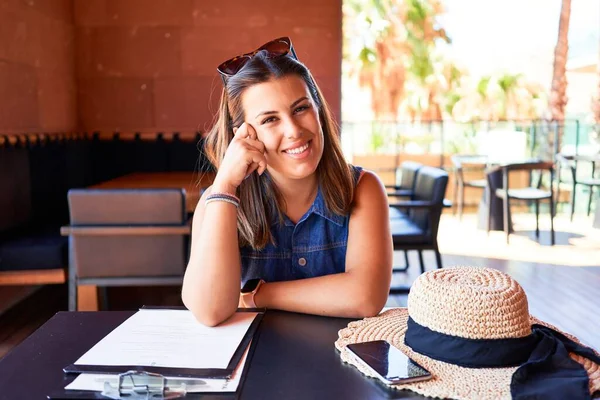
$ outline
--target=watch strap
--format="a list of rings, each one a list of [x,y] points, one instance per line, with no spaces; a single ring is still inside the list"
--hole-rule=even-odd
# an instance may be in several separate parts
[[[258,283],[255,289],[251,292],[247,293],[243,293],[241,294],[243,303],[245,307],[250,308],[258,308],[255,302],[255,296],[258,291],[262,285],[266,282],[265,281],[261,279]]]

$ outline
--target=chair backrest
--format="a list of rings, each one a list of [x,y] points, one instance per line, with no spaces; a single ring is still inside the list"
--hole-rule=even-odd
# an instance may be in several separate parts
[[[548,161],[530,161],[532,162],[514,163],[502,165],[501,164],[500,168],[505,169],[509,171],[524,171],[545,170],[549,170],[553,169],[553,163]]]
[[[490,185],[502,188],[512,188],[509,182],[509,177],[511,173],[521,171],[529,171],[529,182],[531,187],[533,181],[532,172],[539,172],[537,182],[534,186],[539,188],[542,184],[543,172],[547,171],[550,176],[550,185],[552,185],[554,174],[554,163],[547,161],[541,161],[533,160],[527,162],[506,164],[498,166],[497,168],[493,169],[488,172],[488,182]],[[494,185],[490,182],[490,176],[494,171],[498,169],[502,171],[502,181],[500,186]]]
[[[72,229],[93,228],[89,233],[72,233],[69,238],[70,250],[70,268],[74,268],[78,277],[129,277],[170,276],[183,274],[187,257],[187,235],[169,233],[168,228],[186,225],[185,191],[181,189],[73,189],[68,192],[68,200]],[[142,231],[143,227],[152,227],[152,231]]]
[[[416,178],[419,170],[423,165],[419,163],[411,161],[406,161],[401,164],[399,181],[398,179],[397,184],[402,189],[406,189],[413,190],[416,182]]]
[[[593,155],[580,155],[562,156],[557,154],[557,160],[562,162],[570,167],[572,171],[572,178],[576,181],[584,177],[590,178],[596,178],[596,170],[600,164],[600,155],[597,154]]]
[[[186,221],[185,200],[185,191],[178,189],[72,189],[68,193],[70,220],[72,226],[85,225],[149,225],[182,224]]]
[[[484,155],[474,154],[453,154],[451,158],[452,163],[455,168],[462,168],[463,164],[476,165],[482,165],[484,168],[488,161],[488,156]]]
[[[465,182],[464,171],[477,171],[482,173],[487,167],[488,159],[487,155],[467,154],[453,154],[451,158],[457,182]]]
[[[448,182],[448,173],[441,169],[427,166],[423,166],[419,171],[416,181],[414,191],[413,200],[430,202],[440,206],[431,211],[416,209],[410,211],[409,218],[421,228],[433,234],[437,234],[437,229],[443,206],[444,199]],[[434,223],[433,227],[429,222],[433,219]],[[434,213],[431,217],[429,214],[430,212]]]

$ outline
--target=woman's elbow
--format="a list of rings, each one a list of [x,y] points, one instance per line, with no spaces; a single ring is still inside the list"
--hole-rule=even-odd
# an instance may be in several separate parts
[[[202,313],[194,313],[192,310],[192,313],[198,322],[204,325],[209,327],[213,327],[217,326],[229,318],[230,315],[225,317],[216,314]]]
[[[192,301],[182,293],[182,300],[186,308],[190,311],[197,321],[206,326],[210,327],[214,327],[225,321],[235,313],[236,309],[228,310],[224,310],[221,306],[220,308],[207,306],[202,306]]]
[[[381,311],[386,303],[381,304],[380,302],[366,302],[356,307],[357,317],[361,318],[365,318],[377,316]]]
[[[387,298],[388,290],[383,294],[378,292],[374,293],[374,291],[365,291],[365,296],[356,296],[358,301],[355,306],[355,312],[359,318],[364,318],[377,316],[381,311],[387,302]]]

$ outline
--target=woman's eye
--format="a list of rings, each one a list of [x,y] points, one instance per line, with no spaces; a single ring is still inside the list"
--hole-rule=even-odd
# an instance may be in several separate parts
[[[277,119],[274,117],[269,117],[265,119],[260,123],[262,124],[269,123],[274,121]]]
[[[303,105],[298,107],[294,110],[296,114],[297,113],[298,113],[303,111],[309,108],[309,106],[307,105]]]

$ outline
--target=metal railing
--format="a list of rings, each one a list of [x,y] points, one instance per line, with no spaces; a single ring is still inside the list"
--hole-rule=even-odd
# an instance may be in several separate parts
[[[600,149],[600,139],[596,139],[600,130],[600,126],[577,119],[566,119],[562,121],[539,120],[514,120],[459,122],[447,120],[421,122],[413,121],[386,121],[382,120],[364,121],[344,121],[341,128],[344,151],[347,155],[364,154],[440,154],[440,166],[444,165],[444,156],[459,153],[481,153],[481,145],[485,145],[486,139],[499,141],[499,145],[504,146],[510,151],[523,153],[524,156],[548,159],[560,152],[572,154],[586,153]],[[503,141],[503,132],[523,132],[523,134],[506,134],[506,141]],[[517,139],[519,143],[510,143]]]

